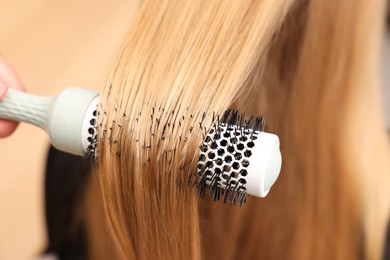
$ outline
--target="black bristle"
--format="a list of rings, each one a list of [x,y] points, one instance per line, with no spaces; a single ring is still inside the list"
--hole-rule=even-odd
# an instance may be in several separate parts
[[[207,181],[207,177],[205,174],[198,183],[197,187],[198,191],[198,196],[202,198],[204,197],[207,185],[206,183]]]
[[[220,196],[222,188],[219,186],[218,181],[220,179],[216,179],[211,186],[211,197],[213,201],[215,201],[220,200]]]

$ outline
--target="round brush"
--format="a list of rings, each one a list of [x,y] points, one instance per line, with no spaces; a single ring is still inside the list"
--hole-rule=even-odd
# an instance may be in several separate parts
[[[212,200],[222,200],[226,203],[237,205],[242,205],[246,200],[247,195],[262,197],[266,196],[278,177],[281,167],[281,154],[279,148],[279,139],[276,135],[264,132],[264,121],[262,117],[253,117],[246,119],[245,115],[238,112],[228,110],[221,119],[213,120],[212,126],[204,133],[204,140],[200,147],[200,154],[197,165],[197,169],[192,185],[197,186],[199,196],[203,197],[207,188],[211,190]],[[26,122],[38,126],[47,132],[54,147],[62,151],[81,156],[88,154],[97,156],[96,138],[98,93],[94,91],[73,87],[64,90],[54,97],[42,97],[11,89],[0,102],[0,118]]]

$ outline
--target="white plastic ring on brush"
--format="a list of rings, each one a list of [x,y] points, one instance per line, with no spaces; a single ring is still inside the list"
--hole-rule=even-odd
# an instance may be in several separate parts
[[[93,112],[96,108],[98,101],[98,93],[94,91],[86,89],[74,87],[68,87],[54,97],[46,97],[38,96],[12,89],[9,89],[6,96],[0,102],[0,118],[30,123],[39,127],[47,132],[53,146],[62,151],[81,156],[85,155],[88,147],[87,142],[88,138],[87,136]]]

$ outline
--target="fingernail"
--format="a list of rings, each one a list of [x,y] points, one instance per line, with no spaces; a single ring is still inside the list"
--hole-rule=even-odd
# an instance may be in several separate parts
[[[8,84],[7,84],[4,82],[0,80],[0,99],[1,99],[6,95],[8,88]]]

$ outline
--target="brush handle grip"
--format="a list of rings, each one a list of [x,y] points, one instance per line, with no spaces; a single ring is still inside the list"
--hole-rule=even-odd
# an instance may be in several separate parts
[[[92,118],[96,117],[92,111],[96,110],[98,99],[98,93],[94,91],[75,87],[68,87],[54,97],[42,97],[11,89],[9,89],[7,94],[0,102],[0,118],[29,123],[38,126],[47,132],[50,138],[52,145],[58,149],[73,154],[83,156],[89,144],[88,138],[90,128],[95,126],[90,123]]]
[[[9,89],[6,96],[0,101],[0,118],[29,123],[37,126],[45,130],[46,129],[47,121],[48,116],[53,99],[52,97],[43,97],[30,94],[20,91],[12,89]]]

